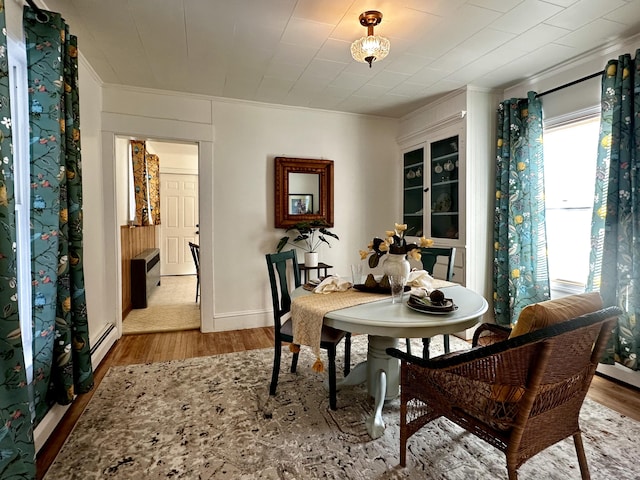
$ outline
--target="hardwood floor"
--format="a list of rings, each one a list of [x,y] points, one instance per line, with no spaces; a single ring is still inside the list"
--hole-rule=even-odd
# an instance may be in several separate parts
[[[90,392],[78,397],[52,435],[37,455],[37,479],[41,480],[100,383],[111,366],[127,365],[175,360],[271,347],[274,341],[273,328],[250,329],[203,334],[196,330],[176,332],[123,336],[114,346],[105,359],[95,370],[95,388]],[[592,383],[587,397],[640,422],[640,391],[602,377],[596,376]]]

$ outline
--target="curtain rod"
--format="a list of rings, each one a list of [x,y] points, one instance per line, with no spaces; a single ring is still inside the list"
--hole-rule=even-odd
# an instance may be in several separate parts
[[[539,98],[543,96],[557,91],[574,85],[582,82],[602,75],[604,71],[600,71],[586,76],[565,84],[559,86],[543,92],[537,94],[535,98]]]
[[[40,22],[44,22],[48,21],[48,15],[35,4],[33,0],[26,0],[27,4],[29,5],[31,9],[33,9],[36,15],[36,17]]]

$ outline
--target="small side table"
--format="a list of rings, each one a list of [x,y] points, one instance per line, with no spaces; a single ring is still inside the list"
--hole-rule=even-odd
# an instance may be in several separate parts
[[[324,270],[324,276],[328,276],[327,270],[334,267],[331,265],[329,265],[322,262],[319,262],[317,266],[312,267],[308,267],[303,263],[299,264],[299,269],[303,277],[303,283],[307,283],[308,279],[307,276],[308,276],[307,272],[315,270],[317,271],[317,276],[320,277],[321,270]]]

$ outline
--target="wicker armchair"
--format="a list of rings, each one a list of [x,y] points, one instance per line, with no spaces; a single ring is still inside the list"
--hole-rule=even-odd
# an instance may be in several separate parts
[[[579,413],[600,357],[621,311],[616,307],[609,307],[519,336],[508,338],[510,330],[492,325],[480,326],[474,337],[473,349],[463,352],[455,352],[428,360],[410,355],[397,349],[387,349],[389,354],[402,360],[401,377],[400,465],[406,466],[406,451],[408,439],[426,424],[439,417],[444,416],[505,453],[509,480],[517,479],[517,469],[531,457],[568,436],[573,436],[583,480],[590,478],[578,422]]]

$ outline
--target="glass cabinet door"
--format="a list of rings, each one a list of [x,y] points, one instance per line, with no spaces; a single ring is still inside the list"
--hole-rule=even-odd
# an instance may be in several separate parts
[[[456,135],[445,139],[433,142],[429,145],[430,153],[430,188],[431,210],[430,218],[431,230],[431,237],[449,239],[459,239],[459,155],[458,150],[460,138]]]
[[[424,233],[424,195],[423,195],[425,175],[424,166],[424,148],[419,148],[414,150],[404,153],[403,160],[403,223],[407,224],[407,235],[421,237]]]

